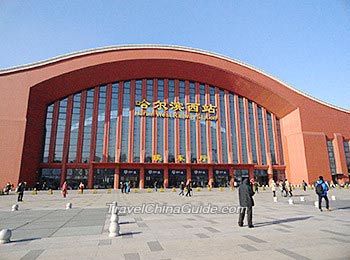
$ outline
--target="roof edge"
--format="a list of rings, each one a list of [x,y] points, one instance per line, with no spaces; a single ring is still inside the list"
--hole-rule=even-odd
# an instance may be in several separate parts
[[[125,44],[127,45],[110,46],[94,48],[70,53],[62,55],[57,56],[49,59],[23,65],[2,69],[0,69],[0,76],[3,74],[13,73],[38,67],[47,65],[64,60],[91,54],[114,51],[122,50],[141,49],[160,49],[175,50],[184,51],[207,55],[229,61],[240,65],[255,71],[277,82],[291,90],[303,96],[319,103],[328,107],[339,110],[346,113],[350,114],[350,112],[343,108],[326,102],[321,100],[306,93],[295,88],[272,75],[253,66],[243,62],[236,59],[231,58],[227,56],[208,51],[195,48],[173,45],[151,44]]]

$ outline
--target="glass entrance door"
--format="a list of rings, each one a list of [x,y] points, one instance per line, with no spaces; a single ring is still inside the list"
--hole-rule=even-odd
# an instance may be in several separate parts
[[[138,188],[139,186],[140,177],[140,173],[139,169],[121,169],[119,174],[120,177],[119,181],[120,181],[119,186],[120,189],[121,187],[120,183],[121,184],[122,183],[128,182],[130,184],[130,188]]]
[[[187,179],[187,173],[185,169],[181,170],[169,170],[168,174],[169,182],[169,188],[171,188],[176,187],[176,188],[180,187],[181,182],[184,182],[184,185],[186,185]]]
[[[163,187],[164,179],[164,170],[160,169],[158,170],[146,169],[145,172],[145,188],[155,188],[156,185],[157,187],[158,188]]]

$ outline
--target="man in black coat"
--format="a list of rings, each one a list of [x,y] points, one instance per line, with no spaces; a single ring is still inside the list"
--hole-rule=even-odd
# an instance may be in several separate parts
[[[242,183],[239,187],[239,196],[240,210],[238,224],[241,228],[243,225],[243,223],[246,210],[247,210],[248,225],[249,229],[254,227],[252,223],[252,207],[254,206],[254,202],[253,197],[255,193],[253,192],[251,184],[250,184],[248,179],[246,178],[247,179],[243,179]]]

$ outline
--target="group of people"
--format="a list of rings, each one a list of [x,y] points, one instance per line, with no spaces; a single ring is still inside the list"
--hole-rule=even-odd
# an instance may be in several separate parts
[[[132,183],[130,181],[126,181],[124,182],[120,182],[120,186],[122,193],[127,194],[129,193],[132,186]]]
[[[239,187],[239,203],[240,207],[238,225],[242,228],[244,219],[246,213],[247,211],[247,220],[249,229],[254,227],[252,217],[253,213],[252,208],[254,205],[254,201],[253,197],[255,194],[254,190],[253,192],[254,182],[249,182],[248,178],[244,178],[242,183]],[[322,199],[324,199],[326,203],[326,209],[330,212],[328,194],[329,188],[328,184],[324,181],[323,176],[319,176],[319,180],[315,184],[315,190],[318,197],[318,207],[321,212],[323,211],[322,206]],[[280,184],[282,195],[289,196],[287,195],[293,196],[291,192],[292,190],[290,183],[286,180],[277,185],[273,180],[271,184],[271,188],[273,192],[273,196],[276,197],[276,187]],[[302,186],[304,191],[306,191],[307,184],[303,179]]]
[[[22,202],[23,201],[23,197],[26,185],[26,182],[20,181],[22,182],[19,182],[15,190],[15,191],[18,195],[17,200],[18,202]],[[14,185],[9,182],[5,185],[5,186],[3,190],[4,194],[9,195],[11,190],[14,188]]]
[[[68,193],[68,186],[67,181],[64,181],[64,182],[61,188],[61,193],[63,198],[67,198],[66,197]],[[84,183],[82,182],[80,182],[79,187],[78,185],[79,191],[82,195],[83,194],[85,187]]]
[[[273,179],[270,186],[271,188],[272,193],[273,191],[273,197],[276,197],[276,191],[278,187],[279,187],[281,191],[281,195],[285,197],[289,196],[291,197],[293,196],[292,191],[292,186],[290,182],[286,179],[283,182],[282,180],[276,183]]]
[[[180,193],[177,195],[182,196],[186,196],[187,198],[187,196],[191,197],[192,196],[191,191],[192,193],[192,182],[190,181],[189,180],[186,184],[182,181],[180,184]],[[186,194],[184,193],[185,189],[186,187]]]

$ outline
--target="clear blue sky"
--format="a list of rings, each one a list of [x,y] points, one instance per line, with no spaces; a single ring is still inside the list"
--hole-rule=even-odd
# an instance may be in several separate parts
[[[242,61],[258,68],[282,80],[295,88],[321,100],[346,109],[350,109],[350,0],[201,0],[161,0],[157,1],[135,0],[54,0],[0,0],[0,68],[2,69],[34,62],[77,51],[98,47],[128,44],[170,44],[197,48],[228,56]]]

